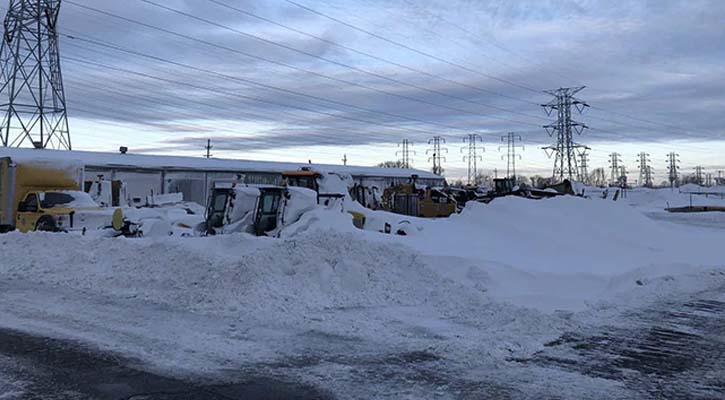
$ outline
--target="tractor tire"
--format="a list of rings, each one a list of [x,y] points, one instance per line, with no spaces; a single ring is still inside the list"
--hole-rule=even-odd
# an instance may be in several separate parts
[[[35,231],[44,232],[57,232],[58,230],[57,226],[54,220],[49,216],[43,216],[38,220],[36,224]]]

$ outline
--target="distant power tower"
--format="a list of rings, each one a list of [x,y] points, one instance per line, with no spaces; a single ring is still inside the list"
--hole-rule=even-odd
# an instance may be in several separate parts
[[[402,156],[400,160],[402,168],[409,169],[411,164],[411,160],[410,155],[411,153],[415,154],[415,151],[411,151],[410,148],[413,144],[407,139],[403,139],[398,145],[401,149],[394,154]]]
[[[668,179],[670,183],[671,188],[678,187],[679,185],[679,169],[680,169],[679,165],[680,161],[679,158],[679,154],[673,152],[669,152],[667,161],[668,165]]]
[[[609,165],[610,163],[610,184],[621,184],[624,176],[626,180],[626,170],[622,164],[621,154],[614,152],[610,154]]]
[[[516,154],[516,150],[519,146],[523,152],[524,148],[522,145],[516,145],[517,139],[520,143],[522,140],[521,136],[511,132],[506,135],[501,137],[502,142],[506,143],[507,155],[502,157],[503,160],[506,156],[507,164],[507,177],[515,179],[516,177],[516,158],[522,159],[520,155]],[[501,145],[498,150],[501,151]]]
[[[589,156],[586,149],[579,152],[579,176],[578,180],[583,183],[590,184],[589,173],[588,169],[589,163]]]
[[[468,179],[467,183],[470,185],[475,184],[479,184],[478,179],[478,173],[477,162],[483,158],[478,154],[478,150],[485,152],[485,148],[482,146],[477,148],[477,143],[481,143],[483,140],[481,136],[477,134],[469,134],[463,138],[463,142],[468,144],[468,149],[467,147],[468,154],[463,156],[463,161],[468,163]],[[462,152],[467,149],[461,148]]]
[[[648,188],[652,188],[654,186],[653,179],[652,168],[650,164],[651,162],[649,153],[644,152],[638,153],[639,171],[640,171],[639,180],[641,185]]]
[[[442,148],[441,145],[446,143],[445,139],[439,136],[435,136],[427,142],[433,147],[427,150],[426,149],[426,154],[432,153],[432,156],[428,158],[433,164],[432,172],[436,175],[442,175],[443,170],[441,161],[447,160],[441,154],[443,151],[448,152],[447,148]]]
[[[60,0],[11,0],[4,22],[5,32],[0,50],[0,112],[2,116],[1,134],[3,147],[17,147],[31,145],[36,148],[71,149],[65,98],[61,71],[57,32],[56,28],[61,2]]]
[[[574,88],[563,88],[545,92],[555,97],[552,101],[542,105],[548,115],[557,114],[557,120],[551,124],[544,126],[550,137],[556,135],[557,140],[556,144],[544,148],[550,158],[554,153],[556,157],[553,170],[553,180],[562,181],[567,178],[571,180],[578,175],[576,155],[578,149],[584,147],[574,142],[573,137],[574,131],[580,136],[588,127],[584,124],[572,120],[571,112],[572,106],[581,114],[586,107],[589,107],[587,103],[574,97],[574,95],[584,89],[584,86]]]
[[[704,175],[704,168],[701,166],[696,166],[695,169],[695,180],[698,185],[703,185],[705,182]]]

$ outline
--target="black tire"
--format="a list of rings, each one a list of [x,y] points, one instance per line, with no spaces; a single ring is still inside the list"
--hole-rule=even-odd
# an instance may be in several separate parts
[[[57,226],[54,220],[49,216],[43,216],[38,220],[36,224],[35,231],[44,232],[58,232]]]

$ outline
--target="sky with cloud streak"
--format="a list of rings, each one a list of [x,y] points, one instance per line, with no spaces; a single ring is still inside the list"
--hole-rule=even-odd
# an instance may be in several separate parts
[[[539,105],[551,99],[542,91],[563,86],[587,86],[578,96],[593,106],[575,117],[592,128],[576,140],[592,148],[591,167],[606,166],[608,153],[618,151],[634,177],[636,152],[649,152],[658,177],[665,173],[665,153],[680,152],[684,173],[701,163],[709,173],[725,167],[725,2],[717,0],[667,1],[519,0],[423,0],[293,0],[64,0],[60,24],[64,76],[75,149],[114,151],[122,144],[137,152],[202,155],[208,138],[212,138],[214,156],[226,157],[339,163],[345,153],[351,164],[368,165],[396,158],[397,143],[406,138],[415,144],[414,167],[430,169],[425,149],[432,135],[444,136],[448,151],[444,165],[450,177],[466,176],[462,137],[469,133],[481,134],[486,151],[479,165],[485,171],[506,169],[499,150],[500,136],[510,131],[522,135],[524,147],[519,165],[524,174],[549,174],[552,162],[540,148],[552,142],[542,126],[551,120]]]

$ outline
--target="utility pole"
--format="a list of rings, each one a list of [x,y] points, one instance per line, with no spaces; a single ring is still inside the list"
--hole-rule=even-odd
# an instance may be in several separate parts
[[[668,168],[667,166],[668,172],[668,176],[671,188],[674,189],[674,187],[679,186],[679,169],[680,169],[679,165],[680,161],[679,158],[679,154],[671,151],[668,155]]]
[[[345,166],[347,166],[347,162],[348,160],[346,155],[345,153],[342,159],[344,167]]]
[[[521,136],[516,134],[510,131],[507,135],[501,137],[501,141],[507,143],[506,147],[507,149],[506,159],[507,161],[507,177],[516,180],[516,157],[519,157],[521,160],[521,156],[516,154],[516,148],[521,147],[522,152],[524,149],[524,147],[520,145],[516,145],[516,140],[522,141]],[[502,146],[499,146],[499,153],[501,150]],[[505,156],[501,156],[502,161]]]
[[[650,156],[647,152],[642,152],[638,154],[639,168],[640,173],[639,176],[639,180],[641,185],[648,188],[653,188],[652,168],[650,164],[651,161],[649,157]]]
[[[544,92],[551,95],[555,98],[542,106],[550,117],[556,110],[557,120],[543,127],[551,137],[556,137],[556,144],[544,148],[550,158],[554,154],[555,158],[553,172],[553,180],[560,181],[566,179],[573,180],[578,174],[576,151],[583,146],[575,143],[573,137],[575,131],[580,136],[588,127],[584,124],[572,120],[572,105],[580,114],[589,104],[573,96],[585,88],[584,86],[573,88],[561,88]]]
[[[710,187],[712,186],[713,178],[713,174],[711,173],[707,173],[706,176],[705,186]]]
[[[587,152],[587,148],[586,148],[578,153],[580,158],[579,163],[579,181],[585,184],[590,184],[589,174],[588,170],[589,160],[589,156]]]
[[[60,8],[61,0],[11,0],[4,22],[5,32],[0,50],[0,140],[5,147],[20,147],[29,145],[35,148],[71,149],[71,144],[61,70],[56,26]]]
[[[704,184],[704,168],[701,166],[696,166],[695,169],[695,179],[697,184],[701,186]]]
[[[482,157],[478,155],[478,148],[476,144],[483,141],[481,136],[477,134],[469,134],[463,138],[463,143],[468,143],[468,155],[463,155],[463,161],[468,163],[468,185],[479,184],[478,179],[478,174],[477,161],[482,159]],[[485,152],[485,148],[481,147],[479,148]],[[465,148],[461,148],[461,152],[463,152]]]
[[[415,154],[415,151],[411,151],[409,148],[414,144],[407,139],[403,139],[401,143],[398,144],[398,147],[401,147],[401,150],[395,152],[396,156],[399,155],[401,156],[400,162],[401,161],[402,168],[409,169],[411,164],[410,154],[412,153]]]
[[[626,178],[626,171],[621,164],[621,154],[614,152],[610,154],[609,162],[611,171],[610,180],[611,184],[616,184],[621,183],[621,179],[624,175]]]
[[[206,155],[204,156],[208,159],[211,158],[212,154],[211,155],[211,150],[213,147],[211,144],[211,139],[207,139],[207,144],[205,147],[206,151]]]
[[[441,155],[442,151],[448,152],[447,148],[441,148],[441,143],[445,144],[446,140],[439,136],[435,136],[427,142],[428,144],[434,146],[426,151],[426,155],[432,152],[432,156],[428,158],[429,163],[431,160],[433,164],[432,172],[436,175],[442,175],[443,170],[441,160],[445,161],[446,159]]]

